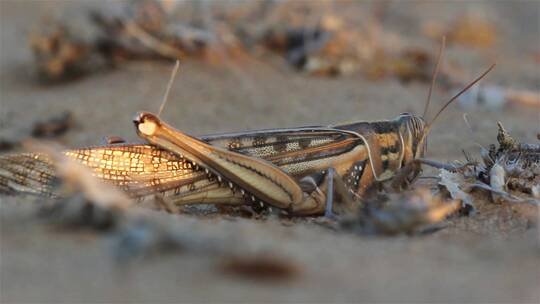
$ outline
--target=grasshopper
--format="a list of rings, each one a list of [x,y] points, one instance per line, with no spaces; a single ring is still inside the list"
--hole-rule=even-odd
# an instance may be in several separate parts
[[[124,190],[132,197],[138,199],[160,195],[177,204],[223,204],[238,205],[248,203],[257,211],[273,207],[295,215],[331,215],[334,207],[334,195],[338,194],[345,203],[352,204],[375,184],[393,179],[404,172],[406,180],[411,181],[420,173],[420,168],[427,146],[426,139],[432,124],[448,105],[487,74],[494,65],[452,98],[441,108],[430,123],[426,123],[424,117],[427,110],[438,67],[438,62],[423,116],[404,113],[391,120],[308,127],[273,129],[194,137],[181,132],[160,119],[158,115],[146,112],[137,114],[134,119],[137,134],[148,144],[118,144],[69,150],[63,153],[88,167],[96,177],[113,184]],[[54,182],[56,178],[53,164],[46,155],[37,152],[0,156],[0,193],[26,193],[56,197]]]

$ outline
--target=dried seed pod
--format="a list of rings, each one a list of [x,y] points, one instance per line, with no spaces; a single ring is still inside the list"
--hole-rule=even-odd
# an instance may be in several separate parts
[[[510,135],[504,128],[501,122],[497,122],[498,130],[497,140],[498,140],[500,146],[499,150],[513,150],[517,148],[519,146],[517,142]]]

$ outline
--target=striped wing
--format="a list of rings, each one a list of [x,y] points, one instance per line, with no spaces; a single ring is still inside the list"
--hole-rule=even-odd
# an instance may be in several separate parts
[[[54,168],[51,162],[45,155],[28,153],[23,153],[11,155],[0,156],[0,193],[10,194],[25,193],[55,197],[54,186],[57,179]]]
[[[159,193],[178,198],[196,193],[207,192],[221,187],[215,178],[206,174],[204,170],[175,154],[152,145],[144,144],[126,144],[66,150],[65,155],[79,161],[93,171],[96,177],[120,187],[132,197],[138,198]],[[247,155],[264,159],[274,164],[293,176],[299,178],[324,168],[334,158],[351,150],[360,143],[361,139],[346,131],[324,128],[304,128],[300,129],[282,129],[204,136],[199,139],[215,145]],[[20,193],[28,193],[54,196],[54,182],[57,178],[52,162],[43,154],[24,153],[0,156],[0,192],[11,194]]]
[[[211,144],[218,146],[243,154],[264,159],[272,163],[293,176],[302,177],[320,169],[318,164],[331,162],[333,158],[352,150],[357,145],[362,144],[362,140],[353,133],[336,129],[321,127],[312,127],[308,128],[280,129],[257,131],[235,134],[227,134],[200,138]]]

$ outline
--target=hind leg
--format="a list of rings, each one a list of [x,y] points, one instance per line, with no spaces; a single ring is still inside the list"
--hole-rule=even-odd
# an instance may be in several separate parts
[[[295,179],[274,165],[259,158],[248,156],[214,146],[184,133],[170,126],[151,113],[139,113],[134,120],[138,135],[150,142],[191,161],[202,167],[207,171],[215,175],[220,182],[224,180],[233,189],[240,189],[246,192],[254,201],[258,199],[278,208],[286,209],[304,200],[304,194],[300,186]]]

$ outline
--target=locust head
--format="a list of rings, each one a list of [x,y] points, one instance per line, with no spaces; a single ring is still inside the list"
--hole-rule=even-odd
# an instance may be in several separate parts
[[[411,154],[414,159],[419,159],[423,157],[427,149],[427,139],[432,127],[437,119],[445,109],[465,92],[479,81],[491,71],[496,66],[493,63],[486,71],[466,86],[443,105],[429,122],[426,122],[425,118],[428,109],[432,88],[430,88],[430,92],[428,96],[428,100],[425,107],[423,116],[421,116],[405,113],[399,117],[407,127],[409,131],[411,139],[410,138],[412,150]],[[435,72],[434,77],[437,76]]]
[[[415,159],[423,157],[425,153],[427,148],[426,133],[427,129],[427,125],[424,119],[420,116],[408,113],[403,113],[398,116],[398,120],[401,128],[400,133],[404,136],[403,140],[407,142],[407,147],[409,147],[409,151],[405,151],[405,155],[406,161],[411,159]]]
[[[481,75],[456,94],[442,106],[432,119],[427,123],[425,119],[430,101],[432,86],[430,89],[427,102],[422,116],[408,113],[403,113],[399,115],[397,119],[405,146],[409,148],[404,150],[403,164],[408,164],[411,160],[423,158],[427,148],[427,138],[435,121],[446,108],[467,90],[478,82],[494,68],[496,64],[493,64]],[[434,72],[434,77],[437,75]]]

